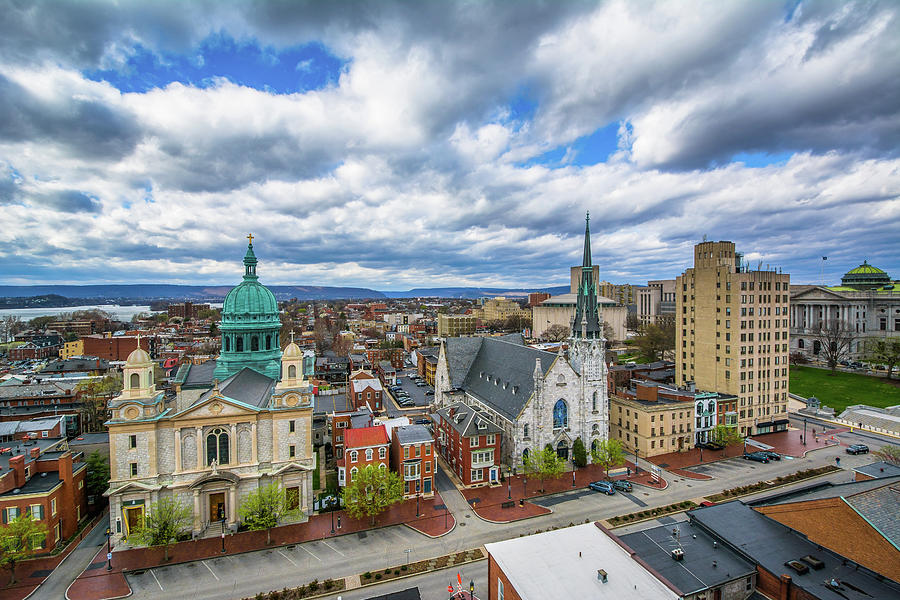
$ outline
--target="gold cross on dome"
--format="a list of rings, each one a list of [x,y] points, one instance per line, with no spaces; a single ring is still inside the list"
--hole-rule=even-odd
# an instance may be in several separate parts
[[[249,233],[247,237],[249,241],[250,246],[251,244],[252,246],[252,241],[253,239],[252,232],[250,235]]]

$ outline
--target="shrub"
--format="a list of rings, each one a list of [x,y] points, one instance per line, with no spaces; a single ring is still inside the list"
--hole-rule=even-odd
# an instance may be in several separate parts
[[[401,568],[402,571],[406,571],[407,570],[407,566],[406,565],[402,565]]]
[[[382,575],[380,573],[375,575],[375,579],[378,580],[382,579]]]
[[[391,569],[390,568],[386,568],[388,569],[385,569],[384,574],[387,575],[391,573]]]
[[[310,591],[314,591],[318,590],[319,586],[318,580],[314,578],[308,585],[308,587]]]
[[[329,578],[330,579],[326,579],[323,583],[325,590],[330,590],[333,586],[334,588],[334,582],[333,580]]]
[[[400,574],[400,570],[399,569],[395,569],[393,573],[396,577],[397,576]]]
[[[364,573],[363,576],[365,579],[371,579],[372,577],[372,573],[367,571],[367,572]]]

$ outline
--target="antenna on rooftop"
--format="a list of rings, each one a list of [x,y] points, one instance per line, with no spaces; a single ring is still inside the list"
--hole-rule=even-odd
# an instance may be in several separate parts
[[[701,241],[706,242],[708,238],[707,234],[704,234],[703,236],[703,240]]]

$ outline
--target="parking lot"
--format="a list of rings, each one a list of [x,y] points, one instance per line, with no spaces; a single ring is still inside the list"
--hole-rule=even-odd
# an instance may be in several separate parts
[[[411,371],[398,372],[397,383],[403,391],[407,393],[414,404],[406,407],[402,407],[398,404],[390,402],[386,404],[389,416],[401,416],[411,412],[421,412],[422,408],[430,404],[433,398],[433,395],[426,395],[426,391],[433,392],[433,388],[427,384],[423,386],[417,386],[416,381],[410,378],[410,375],[415,375],[415,371]],[[388,390],[389,395],[396,400],[398,395],[393,392]]]

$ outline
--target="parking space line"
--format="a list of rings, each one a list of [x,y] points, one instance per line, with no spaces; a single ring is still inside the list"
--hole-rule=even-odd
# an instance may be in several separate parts
[[[154,572],[151,568],[150,571],[150,572],[160,589],[162,591],[164,591],[164,589],[160,582],[159,581]]]
[[[307,549],[302,545],[299,545],[300,548],[312,556],[312,557],[321,562],[321,559],[318,557],[313,553]]]
[[[343,557],[346,557],[346,555],[329,544],[323,540],[322,543],[324,544],[339,554]]]
[[[205,561],[201,561],[215,578],[216,580],[220,580],[219,579],[218,577]]]
[[[277,550],[277,552],[290,562],[294,567],[298,567],[298,565],[289,557],[280,550]]]

